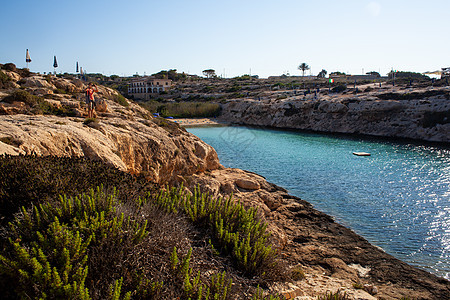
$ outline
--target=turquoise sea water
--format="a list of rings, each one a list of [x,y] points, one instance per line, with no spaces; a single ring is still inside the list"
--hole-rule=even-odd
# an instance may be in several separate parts
[[[338,222],[360,234],[373,244],[381,247],[388,253],[408,263],[449,279],[450,275],[450,149],[443,147],[344,137],[288,131],[239,127],[198,127],[186,129],[215,148],[223,165],[249,170],[262,175],[269,181],[286,188],[290,194],[297,196],[313,204],[315,208],[335,217]],[[351,153],[356,151],[362,151],[372,153],[370,157],[358,157]]]

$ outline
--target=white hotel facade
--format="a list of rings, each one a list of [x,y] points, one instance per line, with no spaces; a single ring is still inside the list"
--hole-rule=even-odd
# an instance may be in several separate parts
[[[128,85],[128,95],[132,96],[136,99],[148,100],[152,96],[168,90],[172,87],[172,80],[168,79],[159,79],[152,77],[140,77],[132,80]]]

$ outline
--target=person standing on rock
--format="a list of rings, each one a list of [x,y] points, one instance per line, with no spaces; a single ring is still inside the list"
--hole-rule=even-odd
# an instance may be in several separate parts
[[[88,118],[93,118],[93,114],[95,101],[94,94],[95,92],[98,93],[98,90],[95,84],[91,83],[89,83],[89,85],[87,89],[86,90],[86,103],[88,106]]]

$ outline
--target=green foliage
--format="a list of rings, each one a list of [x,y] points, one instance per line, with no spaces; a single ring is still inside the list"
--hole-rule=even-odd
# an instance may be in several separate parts
[[[216,103],[194,102],[165,103],[162,104],[158,102],[154,101],[150,101],[140,104],[145,108],[151,112],[159,112],[164,118],[169,116],[179,118],[207,117],[215,117],[219,115],[221,111],[220,105]]]
[[[162,79],[170,79],[174,81],[186,80],[187,76],[184,72],[182,73],[178,73],[176,69],[171,69],[169,70],[163,70],[157,73],[151,75],[155,77],[155,78]]]
[[[96,125],[92,125],[96,123],[97,124],[100,122],[95,118],[86,118],[83,122],[84,125],[90,126],[94,126]]]
[[[190,266],[190,264],[192,253],[192,248],[190,248],[186,256],[183,257],[181,261],[178,258],[177,249],[174,247],[171,257],[171,262],[172,270],[178,278],[179,277],[183,283],[183,291],[186,299],[197,299],[199,300],[204,299],[208,300],[209,299],[222,300],[229,299],[232,285],[232,280],[227,276],[225,272],[213,274],[206,283],[202,283],[200,270],[194,277],[193,270]]]
[[[392,92],[375,95],[380,99],[385,100],[417,100],[427,98],[429,97],[444,96],[448,99],[450,99],[450,94],[448,91],[444,90],[430,90],[422,92],[400,93],[394,93]]]
[[[4,98],[3,101],[6,102],[11,103],[16,101],[19,102],[23,102],[29,106],[33,106],[37,104],[39,98],[36,96],[32,95],[26,91],[22,90],[15,90],[12,94]]]
[[[6,102],[11,103],[15,101],[20,102],[24,102],[28,107],[29,113],[34,114],[42,114],[64,116],[74,116],[75,114],[70,107],[59,106],[55,106],[51,104],[41,97],[33,95],[26,91],[18,89],[16,90],[10,95],[4,98],[3,101]]]
[[[303,270],[301,266],[297,266],[292,269],[291,274],[292,279],[297,281],[300,280],[305,279],[306,277]]]
[[[330,90],[334,93],[340,93],[346,90],[347,88],[348,87],[344,84],[340,84],[340,85],[334,87]]]
[[[129,105],[128,101],[126,100],[124,96],[123,96],[119,93],[113,96],[113,101],[114,101],[121,105],[125,107],[128,107]]]
[[[34,207],[30,212],[22,208],[22,213],[14,222],[10,223],[10,234],[7,250],[0,257],[0,274],[9,278],[10,282],[15,282],[14,288],[17,294],[22,297],[43,298],[49,295],[55,298],[69,298],[90,299],[89,292],[85,285],[88,274],[88,249],[95,246],[108,237],[124,243],[128,240],[135,244],[139,244],[148,234],[146,221],[137,220],[130,217],[124,219],[124,214],[117,214],[116,209],[119,204],[116,193],[106,194],[101,187],[96,190],[73,198],[61,197],[58,202],[42,204]],[[111,299],[118,299],[123,279],[119,279],[114,283]]]
[[[242,87],[236,84],[232,86],[225,91],[228,93],[232,93],[241,91]]]
[[[107,182],[110,188],[117,186],[121,198],[127,200],[138,196],[135,190],[143,190],[142,193],[153,189],[153,185],[147,182],[142,177],[136,177],[106,165],[100,161],[95,161],[85,158],[42,157],[30,156],[18,156],[0,155],[0,162],[0,207],[0,225],[12,220],[12,216],[23,206],[38,205],[57,198],[59,194],[74,195]]]
[[[318,73],[317,77],[321,78],[325,78],[325,77],[327,73],[328,72],[324,69],[323,69]]]
[[[302,76],[304,76],[305,71],[310,69],[310,66],[305,63],[301,63],[298,67],[298,69],[302,71]]]
[[[250,276],[255,275],[264,276],[265,269],[272,267],[275,263],[276,252],[271,246],[268,239],[270,234],[266,231],[267,226],[260,221],[257,216],[257,211],[253,208],[245,209],[241,203],[234,201],[231,197],[227,199],[217,198],[213,198],[208,195],[200,193],[198,189],[195,189],[193,195],[182,192],[182,189],[170,189],[162,191],[156,199],[157,204],[165,209],[169,212],[176,213],[180,210],[187,214],[193,223],[208,228],[213,234],[213,241],[222,253],[231,255],[235,260],[238,267],[246,274]]]
[[[255,293],[253,295],[252,300],[281,300],[286,298],[282,296],[266,295],[265,295],[264,291],[258,286]]]
[[[22,208],[0,237],[0,290],[4,290],[3,299],[30,298],[101,299],[235,299],[238,289],[254,291],[251,286],[241,287],[242,282],[260,280],[253,276],[240,282],[242,273],[229,268],[230,272],[237,272],[237,284],[232,285],[231,276],[225,273],[206,273],[211,267],[203,264],[205,256],[199,260],[196,255],[212,255],[212,248],[188,248],[189,238],[179,232],[192,225],[191,229],[203,235],[225,255],[236,261],[236,255],[251,255],[255,242],[243,236],[246,231],[255,237],[257,221],[255,214],[244,209],[240,203],[212,198],[196,190],[192,196],[173,189],[141,197],[144,185],[128,174],[115,170],[100,163],[83,159],[20,157],[0,157],[0,174],[5,181],[0,183],[0,219],[15,212],[18,205],[25,205],[29,208]],[[97,188],[84,195],[73,192],[100,181],[121,186],[118,190]],[[239,237],[222,243],[215,235],[220,230]],[[79,196],[53,198],[59,192],[67,192]],[[212,221],[222,220],[222,229],[213,230]],[[16,196],[25,198],[10,206],[9,212],[4,210],[5,204],[15,202]],[[234,223],[235,230],[226,226],[226,222]],[[222,269],[223,265],[215,265],[211,269]],[[270,266],[272,261],[264,261],[263,265]],[[255,273],[264,275],[264,268]],[[242,269],[241,263],[235,265]],[[130,187],[128,178],[132,178]]]
[[[10,86],[10,82],[12,81],[10,77],[5,74],[4,72],[0,71],[0,89],[8,88]]]
[[[363,289],[364,288],[362,284],[358,281],[359,282],[353,283],[353,287],[356,289]]]
[[[18,147],[22,144],[22,141],[19,139],[13,137],[7,136],[0,138],[0,142],[2,142],[9,145],[13,146]]]
[[[324,295],[320,296],[318,296],[317,300],[349,300],[350,298],[345,292],[343,293],[339,290],[334,293],[327,291]]]
[[[401,71],[395,72],[392,71],[388,73],[388,77],[392,79],[394,76],[395,74],[395,79],[399,79],[404,78],[409,80],[410,79],[424,80],[426,81],[430,80],[430,77],[427,76],[420,73],[414,72],[405,71]]]

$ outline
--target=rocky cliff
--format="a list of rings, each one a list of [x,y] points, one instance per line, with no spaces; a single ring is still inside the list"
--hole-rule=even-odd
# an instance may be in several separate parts
[[[149,112],[132,102],[122,98],[120,104],[113,100],[120,97],[116,91],[100,86],[97,98],[97,120],[85,120],[86,110],[83,91],[86,87],[85,83],[78,80],[72,81],[51,76],[43,77],[38,75],[22,78],[17,73],[7,72],[15,85],[11,89],[3,90],[0,96],[0,129],[0,154],[34,154],[40,156],[50,155],[76,157],[84,156],[95,159],[99,159],[122,170],[145,174],[151,181],[162,183],[174,181],[180,176],[190,175],[221,167],[215,150],[195,136],[187,132],[174,123],[158,118],[152,118]]]
[[[443,299],[450,295],[450,285],[448,281],[412,267],[388,255],[348,229],[334,222],[332,218],[316,210],[307,202],[289,195],[285,190],[270,183],[257,174],[241,170],[222,168],[214,149],[176,124],[160,118],[154,118],[145,110],[131,101],[122,98],[113,90],[100,86],[96,120],[85,119],[86,113],[83,91],[86,86],[84,82],[47,76],[33,75],[26,77],[10,70],[8,87],[0,91],[0,154],[25,154],[67,156],[84,156],[101,160],[125,171],[144,174],[149,180],[159,183],[181,183],[190,188],[198,186],[204,191],[218,197],[226,197],[233,195],[247,206],[258,207],[261,218],[267,221],[275,245],[290,267],[302,267],[306,278],[271,286],[275,290],[282,293],[288,299],[314,299],[328,290],[344,289],[352,299],[375,299],[379,297],[394,299],[405,297],[421,299]],[[316,101],[276,101],[272,103],[261,103],[253,101],[230,102],[225,107],[225,116],[231,120],[245,124],[300,128],[322,130],[340,124],[339,130],[352,130],[352,118],[363,120],[369,116],[351,113],[356,109],[354,105],[364,107],[362,103],[341,100],[332,102]],[[381,111],[397,111],[394,104],[388,109],[380,109],[379,122],[383,120]],[[367,284],[366,289],[355,289],[353,283]],[[336,120],[346,115],[347,126]],[[377,107],[377,100],[372,100],[373,107]],[[327,113],[332,120],[326,120]]]
[[[245,100],[230,101],[223,105],[222,119],[238,124],[309,130],[321,132],[359,134],[387,137],[407,138],[435,142],[450,142],[450,93],[448,89],[439,89],[419,90],[412,92],[405,90],[398,90],[394,93],[380,92],[372,92],[363,96],[338,94],[334,96],[325,95],[317,98],[300,96],[290,97],[286,99],[259,101],[249,99]]]

